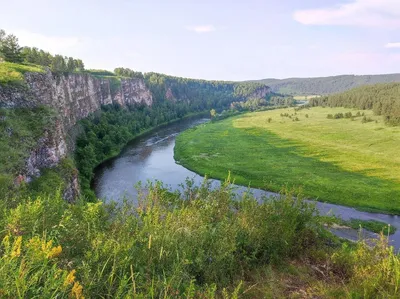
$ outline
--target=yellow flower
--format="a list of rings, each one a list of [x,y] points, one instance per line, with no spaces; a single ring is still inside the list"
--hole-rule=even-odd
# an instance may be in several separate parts
[[[65,287],[73,283],[74,283],[76,277],[75,276],[76,270],[72,270],[67,276],[64,282],[64,285]]]
[[[13,248],[11,253],[11,257],[19,257],[21,253],[21,246],[22,240],[22,236],[19,236],[14,243]]]
[[[62,251],[62,247],[60,245],[56,247],[53,247],[47,255],[47,257],[51,259],[52,258],[54,258],[60,255]]]
[[[71,291],[71,294],[74,298],[79,299],[84,299],[84,296],[82,294],[83,288],[80,284],[79,282],[75,282],[73,287]]]

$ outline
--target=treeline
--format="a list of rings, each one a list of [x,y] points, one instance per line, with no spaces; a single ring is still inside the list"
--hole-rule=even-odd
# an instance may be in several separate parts
[[[240,101],[231,103],[230,109],[241,111],[254,111],[264,108],[262,107],[275,106],[292,106],[296,103],[292,96],[283,96],[273,93],[265,98],[255,98],[244,101]]]
[[[270,86],[273,92],[295,95],[325,95],[342,92],[346,91],[359,86],[376,84],[381,83],[385,83],[400,82],[400,74],[387,74],[383,75],[363,75],[359,76],[353,75],[344,75],[327,77],[307,78],[270,79],[265,79],[256,81]]]
[[[115,75],[123,77],[134,78],[139,78],[143,79],[144,77],[143,73],[141,72],[134,71],[128,68],[118,67],[120,68],[115,68],[114,71]]]
[[[60,55],[52,55],[48,52],[43,51],[36,48],[24,47],[22,50],[22,54],[26,63],[30,63],[48,67],[54,72],[76,72],[74,71],[80,72],[84,70],[84,63],[79,59],[75,59],[72,57],[68,57]]]
[[[18,39],[15,35],[9,34],[7,35],[3,29],[0,29],[0,59],[8,62],[19,63],[34,64],[50,68],[52,71],[57,73],[62,72],[80,72],[84,70],[84,64],[82,60],[60,55],[53,55],[43,50],[33,47],[20,47]]]
[[[376,85],[359,87],[346,92],[325,97],[318,98],[314,98],[309,101],[309,106],[319,106],[342,107],[373,110],[376,115],[383,115],[385,123],[392,125],[400,125],[400,83],[391,83],[389,84],[378,84]]]
[[[243,100],[253,96],[258,91],[268,88],[266,85],[259,83],[245,82],[241,83],[224,81],[212,81],[197,79],[193,79],[169,76],[164,74],[150,72],[143,74],[147,84],[156,98],[162,100],[167,100],[176,99],[190,101],[193,99],[198,99],[197,103],[201,105],[205,108],[212,107],[216,108],[225,106],[235,100]]]

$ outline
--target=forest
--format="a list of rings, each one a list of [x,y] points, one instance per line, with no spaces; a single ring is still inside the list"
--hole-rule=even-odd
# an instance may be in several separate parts
[[[309,104],[311,106],[318,106],[341,107],[355,108],[365,110],[373,110],[374,114],[383,116],[385,123],[392,125],[400,125],[400,102],[399,98],[400,90],[400,83],[392,83],[388,84],[380,84],[360,87],[341,93],[319,98],[310,99]]]
[[[299,78],[277,79],[266,79],[254,81],[268,85],[272,90],[274,92],[293,95],[324,95],[343,92],[356,87],[366,85],[371,85],[381,83],[385,83],[400,82],[400,74],[386,74],[384,75],[344,75],[327,77],[309,78]]]

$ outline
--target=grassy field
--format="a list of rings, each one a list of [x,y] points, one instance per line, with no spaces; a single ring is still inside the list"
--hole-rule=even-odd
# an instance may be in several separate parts
[[[185,132],[178,137],[175,149],[175,158],[186,167],[204,175],[220,179],[225,178],[230,170],[237,184],[277,191],[283,187],[300,188],[307,197],[338,204],[357,207],[364,210],[400,213],[400,157],[397,152],[400,145],[400,127],[386,127],[380,117],[372,115],[372,111],[362,111],[369,122],[362,122],[363,116],[347,119],[327,119],[328,114],[352,112],[354,116],[358,111],[342,108],[324,108],[316,107],[295,112],[294,108],[252,113],[201,126]]]

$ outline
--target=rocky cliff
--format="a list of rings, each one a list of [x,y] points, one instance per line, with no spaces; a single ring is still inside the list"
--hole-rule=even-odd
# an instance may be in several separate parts
[[[151,92],[146,86],[143,79],[122,79],[120,86],[113,95],[111,92],[109,79],[97,78],[87,74],[79,74],[57,75],[48,72],[46,73],[29,73],[25,74],[25,88],[0,86],[0,107],[31,107],[42,105],[51,107],[59,114],[64,132],[68,131],[80,120],[87,117],[90,114],[100,109],[101,105],[105,105],[115,103],[124,106],[136,103],[143,103],[150,106],[153,101]]]
[[[38,140],[36,145],[31,151],[26,161],[26,165],[17,178],[29,181],[33,178],[40,176],[41,169],[55,166],[73,150],[73,143],[67,142],[70,131],[78,121],[85,118],[90,114],[100,109],[101,106],[114,103],[124,106],[140,103],[152,105],[153,100],[151,92],[146,86],[143,79],[122,79],[119,87],[112,93],[110,88],[111,82],[107,79],[97,78],[88,74],[78,74],[58,75],[49,72],[45,73],[26,73],[24,85],[18,86],[0,86],[0,107],[12,108],[23,107],[27,108],[44,105],[53,108],[57,115],[52,128],[46,128],[42,138]],[[66,190],[68,200],[77,194],[78,190],[71,190],[78,187],[76,178],[71,178],[70,190]]]

